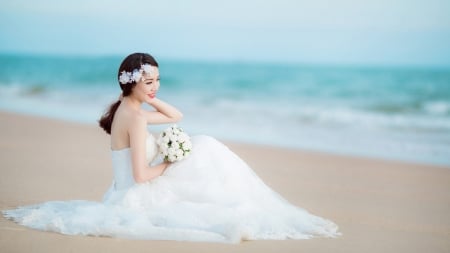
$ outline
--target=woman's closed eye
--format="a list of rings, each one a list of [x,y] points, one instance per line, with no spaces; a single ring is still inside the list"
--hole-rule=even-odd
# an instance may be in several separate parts
[[[145,84],[150,85],[154,83],[154,80],[147,80],[145,83]],[[160,78],[157,78],[156,81],[159,82],[160,80]]]

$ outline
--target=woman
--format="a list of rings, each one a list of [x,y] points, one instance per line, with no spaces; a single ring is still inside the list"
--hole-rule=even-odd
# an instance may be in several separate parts
[[[191,138],[193,148],[190,155],[182,161],[169,163],[157,158],[158,148],[155,138],[147,132],[147,124],[161,124],[178,122],[183,115],[174,107],[155,97],[160,86],[158,64],[150,54],[134,53],[124,59],[119,69],[118,78],[122,92],[121,99],[112,105],[100,120],[100,125],[111,137],[111,149],[114,174],[114,181],[101,203],[86,201],[55,201],[4,211],[4,215],[23,225],[37,229],[54,231],[66,234],[77,234],[145,239],[222,242],[236,243],[242,240],[273,239],[305,239],[317,236],[330,237],[338,237],[337,227],[333,222],[313,215],[300,208],[293,206],[263,183],[248,165],[221,143],[208,136],[195,136]],[[150,105],[156,110],[146,111],[141,108],[142,102]]]

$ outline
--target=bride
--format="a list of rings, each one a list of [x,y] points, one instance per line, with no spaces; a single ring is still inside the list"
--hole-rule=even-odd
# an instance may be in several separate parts
[[[118,79],[122,92],[121,99],[112,105],[99,121],[100,125],[111,137],[111,151],[114,174],[114,179],[102,202],[96,202],[80,200],[66,201],[54,201],[3,211],[4,216],[31,228],[68,234],[74,234],[157,240],[203,241],[236,243],[242,240],[275,239],[306,239],[314,237],[336,237],[340,234],[336,225],[328,220],[311,214],[305,210],[292,205],[262,182],[249,166],[223,144],[209,136],[195,136],[191,138],[192,153],[184,160],[172,163],[166,162],[159,157],[159,150],[154,136],[147,132],[147,124],[161,124],[178,122],[182,117],[181,111],[155,97],[160,86],[158,64],[150,54],[134,53],[124,59],[118,71]],[[156,110],[148,112],[140,107],[144,102],[150,105]]]

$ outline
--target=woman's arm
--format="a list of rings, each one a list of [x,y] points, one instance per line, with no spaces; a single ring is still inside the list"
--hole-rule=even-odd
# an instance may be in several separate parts
[[[138,113],[132,120],[129,130],[130,144],[133,173],[134,180],[138,183],[142,183],[148,181],[161,175],[169,164],[165,162],[151,167],[147,165],[146,158],[146,141],[148,132],[147,131],[147,122],[145,116]]]
[[[177,122],[181,120],[183,116],[181,112],[173,106],[157,98],[153,98],[149,104],[154,107],[157,111],[150,111],[142,110],[147,122],[147,124],[158,124],[173,123]]]

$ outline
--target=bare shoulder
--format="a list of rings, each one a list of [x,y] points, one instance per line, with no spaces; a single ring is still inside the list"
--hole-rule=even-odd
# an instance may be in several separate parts
[[[130,111],[126,117],[127,125],[128,125],[128,129],[133,130],[146,128],[146,118],[144,114],[140,111]]]
[[[127,108],[123,108],[119,107],[119,108],[117,111],[115,117],[114,115],[114,120],[116,120],[121,123],[135,123],[145,120],[145,116],[142,112],[134,110],[129,109]]]
[[[132,110],[123,107],[119,107],[115,114],[113,122],[112,131],[113,132],[119,133],[119,135],[123,136],[127,135],[130,131],[132,129],[144,125],[145,127],[146,123],[146,120],[145,115],[143,115],[140,111]]]
[[[144,113],[140,110],[138,111],[132,111],[129,116],[130,118],[130,122],[138,124],[142,124],[146,125],[146,118]]]

